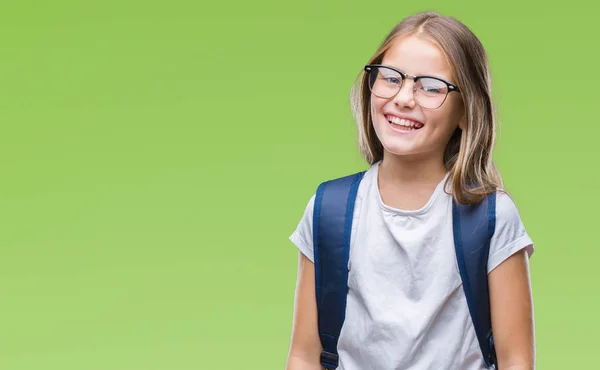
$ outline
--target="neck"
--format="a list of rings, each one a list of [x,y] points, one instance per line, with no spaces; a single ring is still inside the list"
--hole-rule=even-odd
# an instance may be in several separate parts
[[[380,165],[379,176],[382,181],[398,186],[407,187],[438,184],[443,179],[447,172],[443,162],[443,157],[435,156],[427,158],[409,158],[393,154],[386,151]]]

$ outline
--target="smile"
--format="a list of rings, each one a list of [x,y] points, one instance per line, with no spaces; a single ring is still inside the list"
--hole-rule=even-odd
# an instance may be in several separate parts
[[[390,115],[386,115],[385,117],[388,121],[390,123],[391,127],[397,129],[397,130],[408,131],[421,129],[424,125],[423,123],[410,120]]]

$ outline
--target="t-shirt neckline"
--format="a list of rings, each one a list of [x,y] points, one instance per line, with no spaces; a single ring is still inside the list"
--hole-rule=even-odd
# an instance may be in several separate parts
[[[428,201],[424,206],[419,209],[413,210],[408,210],[396,208],[390,206],[384,203],[380,193],[378,182],[378,178],[379,166],[382,161],[378,161],[375,165],[373,176],[374,176],[374,185],[377,198],[379,204],[382,209],[387,212],[398,215],[413,216],[421,215],[427,212],[433,205],[439,194],[443,188],[446,181],[450,173],[447,171],[444,177],[437,185],[433,192]]]

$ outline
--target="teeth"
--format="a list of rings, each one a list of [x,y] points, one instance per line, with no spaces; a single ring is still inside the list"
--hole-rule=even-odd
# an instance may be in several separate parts
[[[423,126],[422,124],[407,120],[398,118],[398,117],[393,116],[389,116],[387,117],[390,122],[395,124],[398,125],[411,128],[420,128]]]

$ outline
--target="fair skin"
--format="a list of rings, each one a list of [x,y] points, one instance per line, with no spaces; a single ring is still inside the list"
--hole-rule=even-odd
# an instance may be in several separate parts
[[[299,251],[297,283],[295,297],[292,332],[291,340],[286,370],[322,370],[320,363],[321,345],[318,333],[317,324],[317,311],[315,295],[315,283],[314,264],[303,254]]]
[[[415,103],[412,87],[414,82],[408,78],[397,95],[389,100],[372,96],[372,113],[375,130],[384,147],[384,157],[380,166],[378,183],[383,201],[390,206],[402,209],[419,209],[428,201],[437,184],[447,174],[443,162],[444,149],[455,128],[465,128],[464,111],[461,95],[457,93],[450,93],[443,105],[437,109],[425,109]],[[531,370],[535,368],[535,347],[533,309],[527,254],[522,250],[505,261],[489,273],[489,285],[492,321],[499,370]],[[314,264],[299,252],[298,273],[294,309],[292,334],[286,370],[322,370],[319,360],[321,349],[317,328],[317,315],[315,297]],[[434,44],[421,37],[411,36],[397,40],[386,53],[381,64],[392,66],[410,75],[434,75],[454,84],[452,69],[441,50]],[[392,130],[388,118],[389,114],[406,117],[420,123],[423,127],[408,133],[403,133]]]
[[[443,105],[436,109],[425,109],[416,104],[413,89],[414,83],[412,79],[406,79],[400,91],[394,98],[386,99],[372,95],[371,102],[374,129],[384,148],[384,157],[379,170],[379,183],[382,200],[391,207],[408,210],[419,209],[426,203],[434,189],[446,173],[443,158],[444,149],[455,129],[465,124],[461,98],[459,93],[449,93]],[[407,37],[396,41],[386,53],[381,64],[396,68],[405,73],[412,75],[430,75],[454,83],[452,69],[441,51],[434,45],[418,37]],[[390,115],[407,118],[424,126],[416,130],[400,132],[394,130],[387,119]]]

